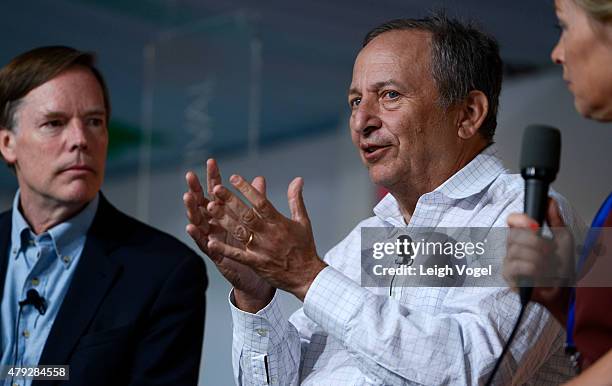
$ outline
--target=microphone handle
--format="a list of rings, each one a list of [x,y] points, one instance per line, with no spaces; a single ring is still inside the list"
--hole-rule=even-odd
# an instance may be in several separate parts
[[[539,233],[545,217],[548,201],[548,195],[549,183],[540,179],[525,179],[524,213],[535,220],[540,226]],[[521,278],[519,281],[519,287],[521,304],[525,305],[530,301],[533,290],[533,281],[528,278]]]
[[[548,201],[548,195],[549,183],[540,179],[525,179],[524,213],[535,220],[541,227],[544,221],[546,213]]]

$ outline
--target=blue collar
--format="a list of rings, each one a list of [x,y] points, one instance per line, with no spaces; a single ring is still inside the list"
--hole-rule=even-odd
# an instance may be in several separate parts
[[[21,255],[19,251],[24,250],[29,246],[26,244],[32,241],[36,243],[45,237],[50,237],[56,252],[57,257],[62,259],[67,268],[74,258],[76,252],[84,243],[87,232],[92,223],[98,208],[99,198],[99,194],[82,209],[79,213],[65,221],[56,225],[40,235],[35,235],[19,209],[19,203],[20,191],[18,190],[13,201],[12,214],[11,249],[11,256],[15,258]]]

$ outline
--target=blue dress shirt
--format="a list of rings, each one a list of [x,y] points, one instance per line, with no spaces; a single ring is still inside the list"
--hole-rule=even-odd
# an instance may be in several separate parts
[[[87,232],[92,223],[97,210],[99,199],[98,195],[77,215],[39,235],[34,234],[18,208],[20,192],[18,190],[13,203],[11,240],[5,285],[2,297],[0,317],[0,331],[1,365],[34,366],[38,365],[45,343],[71,282],[85,244]],[[19,301],[25,299],[29,289],[35,289],[45,300],[47,309],[43,316],[35,307],[29,305],[23,306],[20,314]],[[31,385],[31,379],[6,379],[4,385]]]

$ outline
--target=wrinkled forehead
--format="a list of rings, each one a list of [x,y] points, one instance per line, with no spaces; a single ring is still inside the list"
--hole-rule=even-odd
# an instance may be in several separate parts
[[[60,111],[65,109],[72,110],[101,110],[105,111],[105,105],[103,89],[96,77],[87,67],[75,66],[66,70],[39,86],[33,89],[24,96],[21,101],[22,107],[28,106],[32,109],[41,111],[54,110]]]
[[[360,82],[372,75],[383,76],[385,72],[389,72],[388,76],[409,75],[420,75],[423,70],[430,68],[431,58],[431,33],[420,30],[401,30],[385,32],[376,37],[365,46],[359,53],[356,58],[353,69],[352,83]]]
[[[39,86],[32,89],[23,97],[14,103],[13,124],[16,129],[25,122],[24,119],[37,121],[52,117],[107,115],[103,89],[96,77],[89,69],[75,66],[66,70]]]

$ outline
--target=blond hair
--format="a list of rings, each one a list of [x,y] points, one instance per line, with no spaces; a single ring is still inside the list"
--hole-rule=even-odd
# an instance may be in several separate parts
[[[596,20],[602,22],[612,22],[612,0],[574,0],[579,7],[584,10],[587,15]]]

